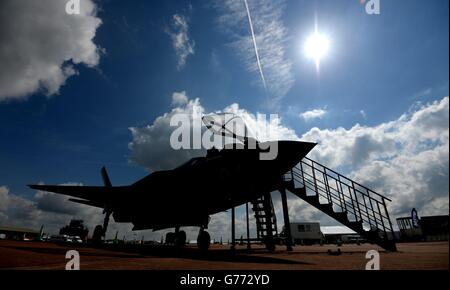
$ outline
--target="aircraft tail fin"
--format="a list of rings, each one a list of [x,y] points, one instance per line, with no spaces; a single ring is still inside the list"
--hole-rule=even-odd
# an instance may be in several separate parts
[[[112,187],[112,184],[108,175],[107,171],[105,167],[102,167],[101,172],[101,174],[103,181],[105,187]]]

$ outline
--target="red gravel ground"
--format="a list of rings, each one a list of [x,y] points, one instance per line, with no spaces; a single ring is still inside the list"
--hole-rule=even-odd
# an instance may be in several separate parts
[[[207,253],[201,254],[194,246],[179,250],[161,246],[142,246],[93,248],[89,246],[59,245],[52,243],[5,241],[0,241],[0,269],[53,270],[64,270],[66,262],[65,255],[68,250],[76,250],[80,252],[81,270],[152,270],[259,270],[364,270],[367,260],[364,256],[368,250],[376,249],[380,252],[381,270],[410,269],[430,269],[449,270],[449,242],[415,243],[398,244],[398,252],[387,252],[374,245],[367,244],[359,246],[355,245],[345,245],[340,247],[342,255],[328,255],[327,250],[337,250],[337,246],[296,246],[293,252],[286,252],[283,247],[278,247],[276,252],[268,254],[261,246],[254,246],[253,251],[248,251],[243,247],[239,247],[234,255],[229,251],[227,246],[214,245]]]

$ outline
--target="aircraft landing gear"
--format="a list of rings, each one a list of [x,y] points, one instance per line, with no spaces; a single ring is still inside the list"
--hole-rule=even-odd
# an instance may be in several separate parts
[[[175,245],[178,247],[182,247],[186,245],[186,238],[187,240],[186,232],[184,231],[179,231],[176,235],[176,240]]]
[[[110,210],[105,209],[104,212],[106,214],[104,220],[103,227],[102,225],[98,225],[95,227],[94,232],[92,238],[93,243],[98,244],[100,244],[102,241],[102,237],[103,239],[106,235],[106,232],[108,227],[110,216],[112,213],[112,211]]]
[[[102,243],[102,239],[106,237],[106,234],[109,222],[110,216],[112,213],[112,209],[105,205],[103,213],[105,216],[104,220],[103,225],[97,225],[94,230],[94,232],[92,238],[93,243],[98,244]],[[101,171],[101,175],[103,180],[104,186],[107,188],[111,188],[112,184],[108,175],[105,167],[102,167]]]
[[[177,247],[181,247],[185,246],[187,238],[186,233],[185,231],[178,231],[174,232],[170,232],[166,234],[166,244],[171,245],[173,245]]]
[[[104,232],[103,229],[102,225],[97,225],[94,230],[92,238],[92,242],[95,244],[100,244],[102,240],[103,232]]]
[[[274,241],[271,238],[270,240],[266,240],[265,242],[266,248],[270,253],[274,252],[276,250],[276,246]]]
[[[205,251],[209,249],[211,239],[209,233],[202,228],[201,228],[199,232],[197,240],[197,244],[198,248],[202,251]]]

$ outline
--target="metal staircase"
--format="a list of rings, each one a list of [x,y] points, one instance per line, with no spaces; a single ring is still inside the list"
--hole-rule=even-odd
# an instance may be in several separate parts
[[[369,242],[377,244],[387,250],[392,251],[396,251],[395,237],[392,224],[387,209],[386,202],[391,200],[344,176],[308,158],[304,158],[300,163],[289,171],[285,176],[284,186],[286,190],[291,192],[305,201],[354,231],[358,233]]]
[[[257,239],[263,241],[267,244],[269,243],[273,243],[274,239],[278,236],[277,226],[277,222],[272,200],[270,193],[267,193],[260,198],[252,202],[253,206],[253,210],[255,214],[257,234]]]

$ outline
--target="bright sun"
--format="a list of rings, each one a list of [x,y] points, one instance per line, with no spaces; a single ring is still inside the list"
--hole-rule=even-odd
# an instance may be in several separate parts
[[[304,52],[306,56],[307,57],[314,60],[316,64],[317,68],[318,66],[319,68],[320,60],[328,54],[329,49],[330,45],[329,40],[326,36],[317,32],[314,33],[314,34],[309,37],[306,41],[304,48]]]

